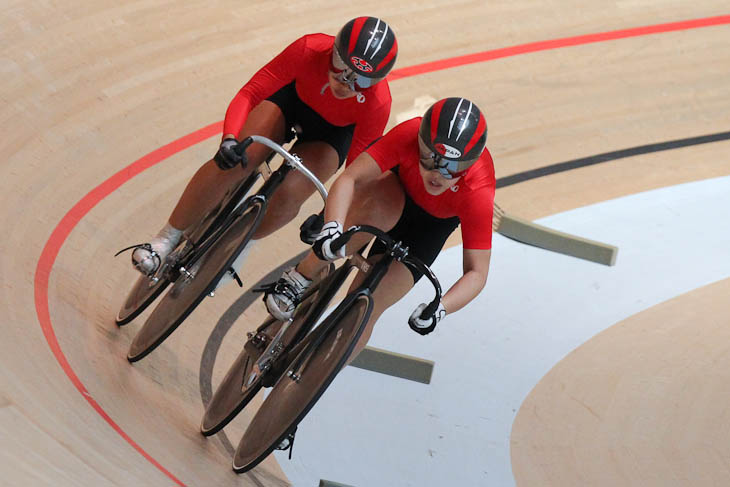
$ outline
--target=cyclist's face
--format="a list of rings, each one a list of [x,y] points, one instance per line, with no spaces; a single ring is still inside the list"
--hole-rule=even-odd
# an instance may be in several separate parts
[[[447,190],[456,185],[460,178],[461,177],[456,177],[449,179],[443,177],[437,169],[430,170],[426,169],[423,165],[419,164],[419,169],[426,191],[430,194],[435,196],[443,193]]]
[[[329,71],[328,74],[329,82],[329,86],[332,93],[334,97],[340,99],[344,99],[356,96],[357,92],[351,89],[348,84],[342,82],[337,79],[332,71]]]

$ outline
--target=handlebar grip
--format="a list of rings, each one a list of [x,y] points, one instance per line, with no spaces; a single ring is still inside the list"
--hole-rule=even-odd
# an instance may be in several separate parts
[[[354,234],[348,230],[338,237],[334,239],[330,245],[331,252],[336,253],[341,248],[346,245],[351,238]]]
[[[233,148],[237,155],[242,156],[245,152],[248,147],[254,142],[252,138],[252,137],[249,136],[242,141]]]
[[[438,307],[440,300],[437,296],[437,299],[436,299],[427,305],[422,312],[419,318],[424,320],[434,315],[435,312]]]

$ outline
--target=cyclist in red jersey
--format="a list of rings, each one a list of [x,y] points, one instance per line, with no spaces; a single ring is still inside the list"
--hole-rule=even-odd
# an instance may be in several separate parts
[[[198,222],[238,182],[249,175],[271,153],[268,148],[259,144],[251,145],[244,157],[232,150],[239,141],[250,135],[262,135],[282,144],[292,127],[297,127],[298,135],[295,150],[309,169],[322,181],[329,179],[345,161],[352,162],[367,145],[382,134],[390,114],[391,98],[389,87],[384,78],[394,65],[397,54],[397,43],[393,32],[386,22],[373,17],[358,17],[345,24],[336,37],[324,34],[306,35],[296,40],[256,73],[236,94],[226,111],[222,141],[216,155],[199,169],[188,184],[164,228],[149,243],[149,247],[135,249],[132,256],[134,267],[149,275],[178,243],[184,230]],[[306,178],[297,172],[292,172],[275,194],[254,239],[261,238],[280,228],[296,216],[302,203],[313,193],[314,188]],[[245,257],[245,250],[234,266],[236,270]]]
[[[433,262],[450,234],[460,223],[463,242],[463,276],[445,293],[435,314],[425,319],[419,319],[426,304],[421,304],[412,314],[412,328],[422,334],[430,333],[445,315],[459,310],[480,293],[486,283],[491,255],[493,203],[496,184],[492,159],[486,147],[487,126],[484,116],[475,104],[463,98],[448,98],[439,101],[427,110],[423,118],[411,119],[396,126],[359,156],[333,184],[325,208],[325,223],[310,254],[294,268],[287,270],[277,284],[278,293],[270,292],[264,297],[269,312],[278,319],[285,319],[292,313],[313,276],[330,260],[334,260],[360,248],[366,243],[368,237],[358,234],[347,244],[347,250],[332,251],[329,244],[348,226],[358,224],[373,225],[387,231],[394,239],[403,241],[409,250],[428,265]],[[368,340],[375,322],[382,312],[406,294],[420,277],[418,272],[395,261],[375,292],[375,306],[368,325],[350,359],[356,356]],[[383,247],[375,244],[368,257],[372,259],[383,252]]]

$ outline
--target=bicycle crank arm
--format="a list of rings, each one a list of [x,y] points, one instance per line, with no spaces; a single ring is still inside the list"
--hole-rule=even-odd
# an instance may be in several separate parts
[[[281,339],[293,321],[291,318],[286,321],[253,366],[251,372],[243,385],[242,392],[249,388],[253,382],[270,368],[272,363],[279,355],[284,348],[281,343]]]

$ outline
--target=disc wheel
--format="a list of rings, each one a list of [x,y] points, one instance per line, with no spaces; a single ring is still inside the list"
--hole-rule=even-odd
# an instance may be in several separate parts
[[[338,314],[342,317],[313,353],[299,380],[295,381],[287,374],[282,375],[254,417],[239,443],[233,459],[233,470],[238,473],[243,473],[253,468],[266,458],[296,427],[320,397],[346,362],[363,330],[371,311],[372,304],[371,297],[362,295],[350,302],[343,314],[333,312],[320,326],[325,327]],[[308,347],[300,353],[308,353]]]
[[[220,279],[249,241],[264,215],[262,204],[255,200],[244,212],[220,237],[187,271],[191,276],[184,274],[180,276],[160,301],[132,341],[127,357],[130,362],[134,362],[144,357],[158,346],[177,328],[208,294],[212,292]]]

